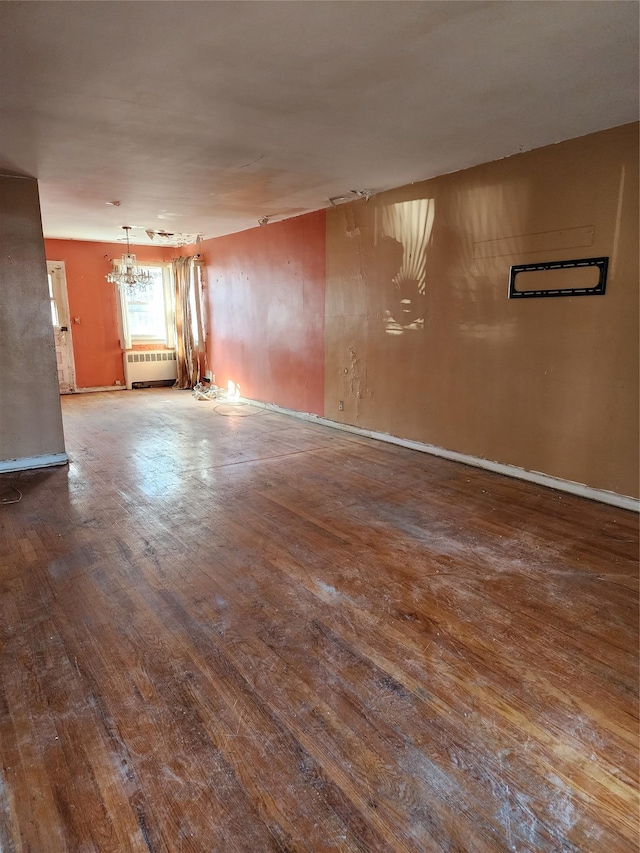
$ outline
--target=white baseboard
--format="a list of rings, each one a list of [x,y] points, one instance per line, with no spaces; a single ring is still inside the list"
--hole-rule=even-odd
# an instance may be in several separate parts
[[[127,385],[122,385],[118,386],[114,385],[113,386],[97,386],[91,387],[77,388],[75,392],[76,394],[85,393],[103,392],[110,391],[122,391],[127,390]]]
[[[66,452],[54,454],[47,454],[38,456],[26,457],[0,461],[0,473],[7,473],[56,466],[65,465],[70,461]]]
[[[640,499],[590,487],[584,484],[562,479],[541,472],[531,471],[515,466],[465,454],[444,448],[398,437],[388,434],[334,421],[309,413],[304,413],[284,408],[273,404],[242,398],[244,402],[283,414],[365,437],[371,438],[437,456],[511,477],[523,480],[635,512],[640,512]]]

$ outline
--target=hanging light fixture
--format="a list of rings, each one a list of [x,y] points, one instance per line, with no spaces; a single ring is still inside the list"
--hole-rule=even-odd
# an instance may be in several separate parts
[[[131,296],[144,293],[154,280],[149,272],[140,268],[137,263],[136,256],[130,252],[129,237],[130,226],[122,226],[126,233],[127,251],[120,260],[113,260],[113,269],[106,277],[108,282],[116,284],[121,292]]]

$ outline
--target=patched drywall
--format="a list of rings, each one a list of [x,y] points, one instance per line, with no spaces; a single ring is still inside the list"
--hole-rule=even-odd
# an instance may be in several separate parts
[[[0,175],[0,357],[2,365],[2,378],[0,382],[0,462],[65,453],[54,342],[37,184],[33,179]]]
[[[638,497],[638,124],[616,128],[402,188],[327,212],[327,249],[325,413],[329,418],[628,495]],[[510,264],[609,256],[609,274],[606,295],[508,300],[507,295]]]

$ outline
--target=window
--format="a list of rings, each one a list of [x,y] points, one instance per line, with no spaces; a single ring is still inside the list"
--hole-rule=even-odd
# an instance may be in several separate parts
[[[156,267],[147,269],[152,277],[152,285],[143,293],[126,297],[129,323],[129,330],[132,342],[150,342],[167,344],[167,327],[163,272],[161,268]]]
[[[48,282],[52,322],[54,327],[59,327],[60,323],[59,322],[58,310],[53,285],[53,274],[49,271],[47,274],[48,278]]]
[[[189,294],[189,300],[191,319],[191,325],[194,345],[200,344],[200,337],[199,330],[202,325],[203,314],[202,297],[202,285],[201,268],[200,264],[192,262],[189,268],[190,281]]]
[[[135,345],[149,344],[174,347],[174,315],[170,268],[168,265],[158,266],[144,265],[144,269],[152,276],[152,283],[144,293],[132,295],[121,294],[121,306],[123,333],[123,349],[129,349]]]

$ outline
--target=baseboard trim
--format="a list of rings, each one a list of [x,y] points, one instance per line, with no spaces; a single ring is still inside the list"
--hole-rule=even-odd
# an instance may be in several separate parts
[[[70,462],[67,452],[53,454],[47,454],[38,456],[26,457],[0,461],[0,473],[7,473],[64,465]]]
[[[289,416],[319,424],[364,437],[382,441],[447,459],[526,481],[634,512],[640,513],[640,499],[590,487],[584,484],[562,479],[541,472],[531,471],[515,466],[465,454],[437,446],[397,437],[392,435],[338,422],[310,413],[305,413],[281,407],[275,404],[257,401],[242,397],[244,402]]]
[[[126,385],[117,386],[97,386],[91,387],[77,388],[74,393],[76,394],[87,393],[103,392],[108,391],[122,391],[127,390]]]

